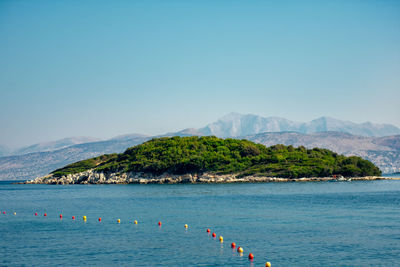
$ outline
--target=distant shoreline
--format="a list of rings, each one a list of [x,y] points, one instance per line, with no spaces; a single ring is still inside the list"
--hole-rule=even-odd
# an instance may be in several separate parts
[[[200,184],[223,183],[259,183],[282,182],[325,182],[329,181],[333,182],[348,181],[363,181],[386,180],[400,180],[400,177],[369,176],[361,177],[338,177],[340,178],[330,177],[286,178],[273,177],[251,176],[239,177],[235,174],[219,175],[211,173],[174,175],[170,174],[164,174],[156,176],[151,174],[139,173],[99,173],[91,170],[75,174],[71,174],[60,177],[55,177],[51,174],[43,177],[39,177],[35,179],[26,181],[18,184],[59,184],[63,185],[70,184],[186,184]]]

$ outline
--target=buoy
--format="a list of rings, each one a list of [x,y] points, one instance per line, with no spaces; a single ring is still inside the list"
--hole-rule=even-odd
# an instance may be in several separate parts
[[[5,210],[4,212],[3,210],[3,214],[6,214]]]
[[[236,245],[233,241],[231,244],[231,248],[235,248],[236,246]]]
[[[159,221],[158,224],[160,227],[162,225],[161,221]]]
[[[63,216],[62,215],[61,213],[59,216],[61,220]]]
[[[186,228],[188,228],[188,225],[186,224],[183,226]]]
[[[100,223],[102,219],[101,218],[100,216],[98,219],[98,220]]]
[[[270,262],[266,262],[265,265],[265,267],[271,267],[271,263]]]
[[[207,229],[207,233],[210,233],[210,229]]]
[[[72,216],[72,220],[75,220],[75,216]]]
[[[243,253],[243,248],[239,246],[237,250],[237,252],[242,253]]]
[[[212,233],[212,237],[216,238],[214,237],[216,237],[216,234],[214,233]]]
[[[36,212],[35,215],[36,216],[39,214]]]
[[[223,242],[223,237],[221,235],[219,238],[220,243],[221,242]]]
[[[254,255],[251,253],[249,253],[248,257],[250,260],[254,259]]]
[[[47,215],[47,213],[44,213],[45,218]]]
[[[134,224],[138,224],[137,220],[134,220]]]
[[[85,216],[83,216],[83,220],[86,221],[87,219],[87,217]]]
[[[119,219],[117,219],[117,222],[120,223],[122,221]]]
[[[16,215],[16,212],[12,213],[15,215]]]

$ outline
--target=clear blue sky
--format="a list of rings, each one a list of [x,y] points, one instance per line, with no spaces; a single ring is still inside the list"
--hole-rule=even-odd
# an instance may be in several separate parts
[[[70,136],[93,136],[103,138],[128,133],[158,134],[190,127],[201,127],[232,111],[267,116],[278,116],[297,121],[308,121],[324,115],[356,122],[368,121],[400,125],[400,1],[337,0],[333,1],[182,1],[60,1],[0,0],[0,144],[16,146],[57,139]]]

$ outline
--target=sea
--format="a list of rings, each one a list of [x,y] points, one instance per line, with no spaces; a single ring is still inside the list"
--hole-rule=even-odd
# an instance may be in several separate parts
[[[266,261],[274,266],[400,266],[400,180],[383,180],[377,181],[220,184],[129,185],[27,185],[0,181],[0,266],[210,266],[265,266]],[[238,245],[244,249],[243,253],[237,253]],[[255,256],[253,260],[248,259],[249,252]],[[233,241],[236,245],[235,249],[230,248]],[[223,243],[218,239],[223,236]],[[216,238],[211,237],[214,231]]]

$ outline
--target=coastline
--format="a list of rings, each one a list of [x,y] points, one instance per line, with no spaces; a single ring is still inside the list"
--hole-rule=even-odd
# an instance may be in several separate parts
[[[155,175],[143,173],[106,173],[89,170],[84,172],[59,177],[55,177],[51,174],[46,176],[40,177],[20,183],[21,184],[58,184],[62,185],[73,184],[161,184],[196,183],[200,184],[219,183],[258,183],[281,182],[301,182],[354,181],[392,180],[400,180],[400,177],[392,177],[374,176],[338,178],[330,177],[320,177],[286,178],[273,177],[253,176],[238,177],[238,174],[233,174],[219,175],[211,173],[174,175],[170,174]]]

